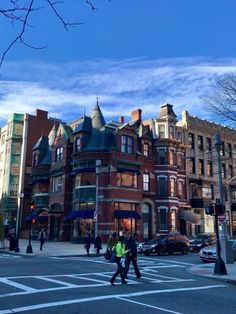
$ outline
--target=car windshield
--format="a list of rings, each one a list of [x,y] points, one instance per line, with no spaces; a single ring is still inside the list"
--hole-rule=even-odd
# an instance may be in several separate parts
[[[165,236],[167,235],[162,235],[160,236],[159,236],[156,238],[150,240],[144,243],[145,245],[149,245],[157,243],[157,242],[162,240],[167,237]]]
[[[202,234],[198,235],[197,236],[195,239],[195,240],[200,241],[207,240],[209,237],[209,235],[205,235]]]

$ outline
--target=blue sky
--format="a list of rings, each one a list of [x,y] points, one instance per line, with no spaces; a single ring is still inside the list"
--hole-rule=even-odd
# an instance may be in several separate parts
[[[67,0],[64,5],[57,6],[66,20],[84,23],[66,31],[54,15],[45,8],[46,2],[42,0],[42,8],[31,16],[30,25],[25,34],[25,40],[33,46],[48,46],[42,50],[32,50],[19,43],[12,48],[7,55],[0,72],[0,126],[5,124],[9,115],[13,112],[26,113],[34,113],[36,108],[48,110],[50,116],[60,118],[68,122],[81,116],[85,110],[88,116],[96,102],[97,94],[106,121],[116,119],[122,114],[128,122],[132,109],[142,108],[144,118],[155,117],[159,112],[161,105],[167,102],[173,104],[179,119],[183,110],[188,110],[190,114],[211,120],[215,119],[207,111],[201,96],[210,92],[214,78],[223,74],[236,71],[236,21],[235,17],[236,7],[236,0],[108,0],[94,0],[93,2],[98,9],[93,13],[84,0]],[[0,54],[4,51],[18,29],[0,18]]]

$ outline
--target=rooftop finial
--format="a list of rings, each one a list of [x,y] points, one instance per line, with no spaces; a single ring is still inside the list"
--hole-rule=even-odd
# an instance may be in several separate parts
[[[97,107],[99,103],[99,99],[98,94],[97,92],[96,101],[96,102]]]

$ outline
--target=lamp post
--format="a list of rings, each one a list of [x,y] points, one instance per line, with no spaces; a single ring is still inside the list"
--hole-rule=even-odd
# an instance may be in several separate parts
[[[21,214],[22,204],[22,200],[24,196],[24,193],[19,193],[18,196],[18,203],[16,219],[16,223],[15,240],[15,252],[20,252],[19,245],[19,232],[20,226]]]
[[[96,188],[95,205],[95,211],[94,215],[95,225],[95,238],[97,237],[98,233],[98,218],[99,202],[99,198],[98,194],[99,186],[99,177],[101,162],[101,160],[96,160]]]

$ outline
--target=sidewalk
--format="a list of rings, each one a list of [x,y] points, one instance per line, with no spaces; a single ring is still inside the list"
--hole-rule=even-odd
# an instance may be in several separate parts
[[[0,248],[0,252],[4,252],[5,253],[21,255],[30,256],[66,256],[87,256],[87,254],[83,244],[73,244],[69,242],[62,242],[46,241],[44,244],[43,249],[44,250],[40,251],[40,244],[38,240],[32,241],[31,242],[33,253],[26,253],[27,248],[28,244],[28,240],[26,239],[20,239],[19,242],[19,249],[20,249],[19,253],[12,251],[9,250],[9,245],[8,245],[4,248]],[[96,256],[96,251],[93,244],[91,244],[90,253],[91,256]],[[100,252],[100,255],[104,253],[106,249],[106,244],[104,244],[102,249]]]
[[[202,264],[193,266],[189,268],[188,269],[189,272],[193,274],[210,278],[223,281],[228,283],[235,284],[236,286],[236,263],[230,264],[226,264],[227,275],[214,274],[214,269],[215,263],[205,263],[207,264]]]

